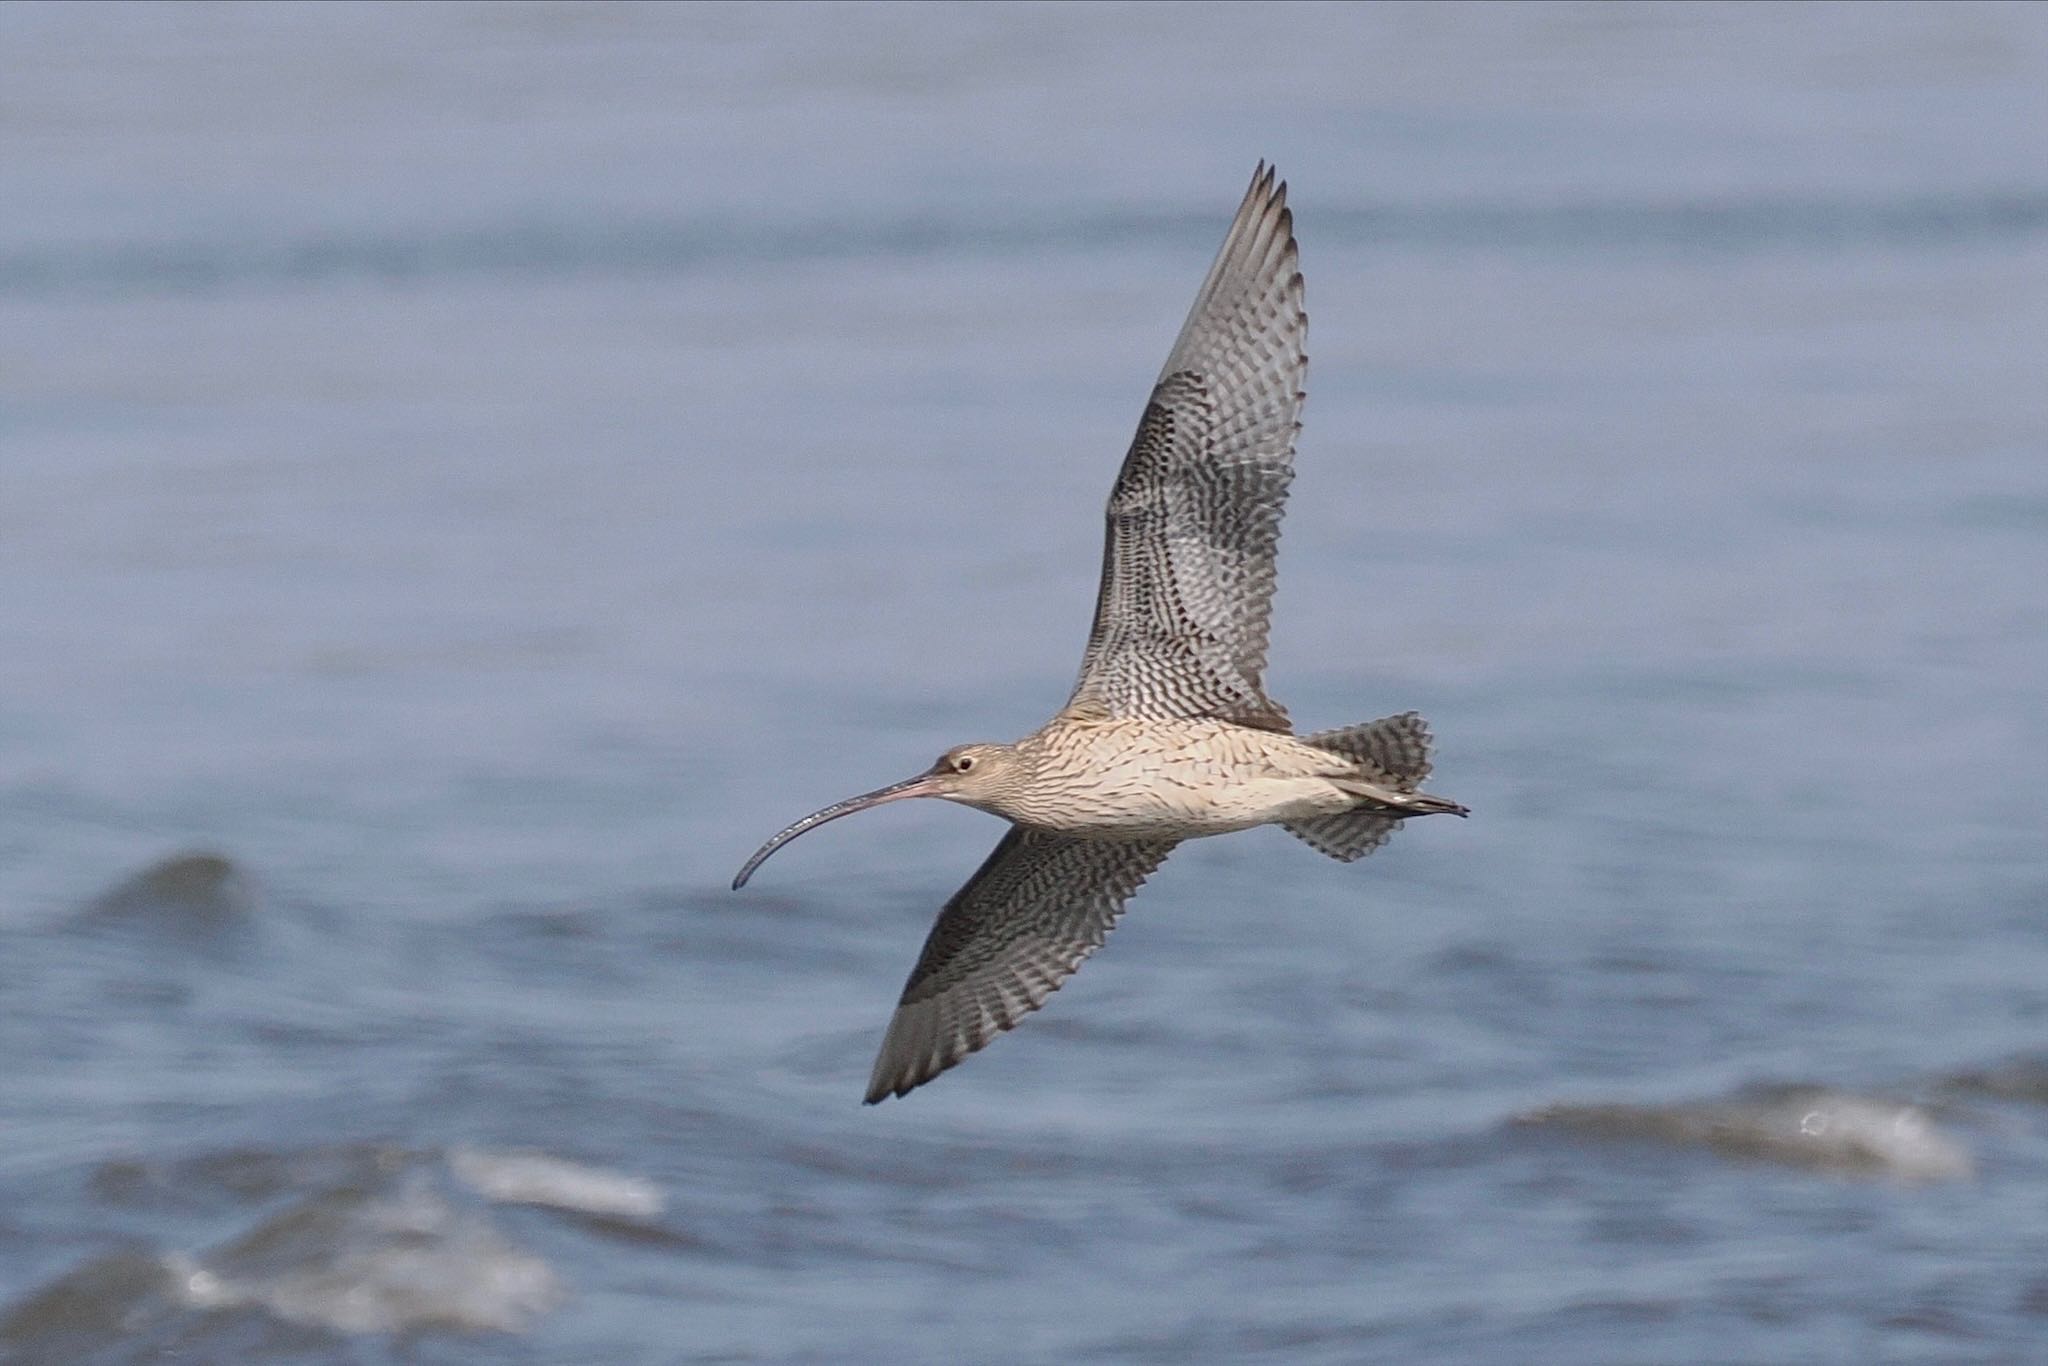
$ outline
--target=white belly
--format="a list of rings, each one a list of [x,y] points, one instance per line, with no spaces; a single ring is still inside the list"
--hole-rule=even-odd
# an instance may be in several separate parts
[[[1295,764],[1244,745],[1219,744],[1201,733],[1191,734],[1184,745],[1121,744],[1125,737],[1107,727],[1099,740],[1076,757],[1070,780],[1049,786],[1043,799],[1017,815],[1032,824],[1072,833],[1107,838],[1195,838],[1351,809],[1357,800],[1320,775],[1284,771]],[[1328,757],[1315,756],[1318,768]]]

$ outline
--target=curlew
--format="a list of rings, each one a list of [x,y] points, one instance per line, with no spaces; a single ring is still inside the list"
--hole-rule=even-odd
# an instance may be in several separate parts
[[[925,796],[959,802],[1007,819],[1012,826],[989,857],[940,912],[909,978],[871,1074],[867,1103],[906,1093],[961,1061],[1040,1006],[1106,938],[1126,901],[1180,841],[1277,823],[1324,854],[1348,862],[1374,851],[1406,817],[1468,811],[1455,802],[1417,790],[1429,771],[1429,731],[1415,712],[1300,737],[1263,685],[1278,535],[1304,397],[1306,313],[1286,188],[1262,162],[1154,387],[1108,502],[1105,553],[1095,617],[1072,698],[1041,730],[1013,743],[970,743],[949,750],[921,775],[817,810],[769,839],[734,877],[736,891],[776,849],[823,823],[888,802]]]

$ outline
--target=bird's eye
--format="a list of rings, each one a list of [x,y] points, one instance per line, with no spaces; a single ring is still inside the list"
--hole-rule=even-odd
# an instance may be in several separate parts
[[[952,761],[953,770],[958,773],[965,773],[970,771],[975,767],[976,761],[972,755],[957,755]]]

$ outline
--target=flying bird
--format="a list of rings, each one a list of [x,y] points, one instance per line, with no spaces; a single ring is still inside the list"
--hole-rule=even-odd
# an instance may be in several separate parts
[[[1109,499],[1101,587],[1077,685],[1064,707],[1038,731],[1013,743],[969,743],[949,750],[921,775],[820,809],[773,836],[738,871],[736,891],[776,849],[823,823],[888,802],[929,796],[965,804],[1009,820],[1009,833],[941,911],[911,973],[871,1074],[866,1103],[905,1094],[963,1060],[1041,1005],[1107,937],[1126,901],[1180,841],[1277,823],[1324,854],[1348,863],[1377,849],[1406,818],[1468,809],[1418,789],[1430,770],[1430,732],[1415,712],[1300,737],[1263,687],[1279,525],[1291,479],[1306,367],[1303,287],[1285,184],[1262,162],[1153,389]]]

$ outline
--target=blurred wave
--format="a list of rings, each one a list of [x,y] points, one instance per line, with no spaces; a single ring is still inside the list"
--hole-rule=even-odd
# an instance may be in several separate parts
[[[806,223],[637,218],[614,222],[543,221],[399,233],[238,236],[0,250],[0,294],[206,293],[230,289],[365,280],[393,283],[444,277],[682,276],[749,265],[885,258],[926,260],[983,254],[1059,254],[1122,249],[1199,249],[1213,233],[1213,206],[1176,214],[1062,206],[1062,213],[852,218]],[[2048,193],[2017,190],[1881,200],[1768,198],[1729,201],[1319,206],[1314,220],[1319,247],[1573,253],[1615,250],[1710,256],[1894,246],[1942,247],[2024,241],[2048,233]]]
[[[152,864],[93,900],[82,913],[86,922],[118,922],[139,927],[205,934],[239,922],[257,909],[257,891],[251,878],[227,856],[209,851],[171,855]]]
[[[1727,1157],[1788,1164],[1838,1175],[1883,1177],[1908,1182],[1964,1180],[1976,1173],[1967,1145],[1941,1127],[1924,1108],[1814,1084],[1755,1087],[1727,1099],[1669,1104],[1553,1104],[1520,1116],[1517,1124],[1564,1130],[1587,1138],[1632,1141],[1701,1148]]]
[[[159,1200],[226,1186],[257,1202],[258,1218],[244,1230],[205,1250],[128,1248],[96,1257],[25,1295],[0,1316],[0,1343],[10,1361],[43,1363],[152,1359],[153,1352],[227,1361],[285,1327],[338,1336],[519,1333],[563,1301],[570,1289],[553,1265],[504,1230],[491,1207],[512,1204],[633,1222],[660,1215],[660,1190],[643,1179],[533,1152],[497,1153],[470,1148],[439,1154],[386,1147],[341,1146],[294,1152],[236,1151],[183,1162],[128,1164],[100,1173],[99,1187],[132,1200],[146,1188]]]

